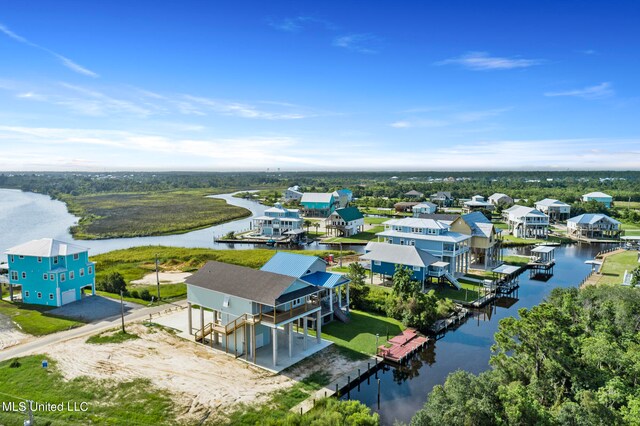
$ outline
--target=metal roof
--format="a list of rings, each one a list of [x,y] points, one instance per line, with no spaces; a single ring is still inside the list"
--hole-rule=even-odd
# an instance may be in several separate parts
[[[567,222],[571,222],[583,224],[593,224],[603,219],[604,219],[611,223],[620,225],[620,222],[612,218],[607,215],[598,213],[586,213],[581,215],[570,218]]]
[[[419,234],[407,232],[403,232],[390,230],[388,230],[375,234],[383,237],[397,237],[409,239],[415,239],[436,241],[449,242],[459,242],[467,240],[471,238],[471,236],[455,232],[448,232],[443,235],[435,235]]]
[[[393,219],[383,222],[383,225],[408,227],[415,228],[445,229],[449,229],[449,226],[437,220],[432,219],[416,218],[405,218],[401,219]]]
[[[360,211],[357,207],[348,207],[344,208],[335,209],[334,213],[336,213],[346,222],[354,221],[355,220],[364,218],[363,214]]]
[[[413,209],[417,209],[426,207],[431,208],[437,207],[437,205],[433,203],[429,202],[422,202],[413,206]]]
[[[532,207],[523,206],[519,205],[515,205],[503,211],[508,212],[509,216],[513,215],[516,217],[531,216],[529,215],[538,216],[548,216],[540,211]]]
[[[314,203],[327,203],[331,204],[333,201],[333,194],[329,193],[313,193],[305,192],[302,197],[300,202],[303,203],[307,202]]]
[[[546,198],[542,200],[535,203],[536,206],[540,205],[541,206],[549,206],[566,207],[570,207],[570,205],[568,204],[555,199]]]
[[[90,249],[73,244],[68,243],[50,238],[42,238],[44,239],[35,240],[10,248],[4,252],[7,254],[12,255],[34,256],[43,257],[64,256],[86,252]]]
[[[590,192],[592,193],[584,194],[583,197],[598,198],[612,198],[612,196],[602,192]]]
[[[499,274],[510,274],[516,272],[521,268],[517,266],[503,264],[503,265],[493,269],[492,272]]]
[[[551,246],[546,246],[542,245],[544,246],[537,246],[531,250],[531,252],[536,253],[549,253],[554,251],[555,249],[555,247]]]
[[[335,273],[323,272],[319,271],[305,276],[300,279],[317,287],[332,288],[345,284],[350,281],[350,280],[343,275]]]
[[[325,262],[317,256],[310,256],[285,252],[277,252],[260,270],[299,278],[309,273],[314,263],[318,261]]]
[[[422,250],[417,249],[413,246],[408,246],[384,243],[369,242],[365,248],[365,253],[360,259],[379,261],[389,263],[413,266],[426,267],[438,261],[438,258]]]

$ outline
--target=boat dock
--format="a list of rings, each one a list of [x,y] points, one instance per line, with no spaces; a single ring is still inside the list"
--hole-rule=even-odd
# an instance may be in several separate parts
[[[398,364],[401,364],[414,353],[428,344],[429,339],[420,335],[413,329],[408,328],[398,335],[390,339],[387,343],[387,345],[379,346],[377,351],[377,355],[382,357],[385,361]]]
[[[460,310],[455,313],[447,318],[435,321],[430,330],[433,335],[437,337],[443,335],[450,328],[457,325],[462,323],[462,320],[471,314],[470,310],[466,308],[460,308]]]

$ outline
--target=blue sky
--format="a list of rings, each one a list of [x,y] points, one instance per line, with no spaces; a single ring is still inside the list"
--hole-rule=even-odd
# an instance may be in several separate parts
[[[363,1],[289,2],[85,1],[3,1],[0,18],[0,170],[328,170],[640,169],[640,4],[636,1],[587,2],[581,1]]]

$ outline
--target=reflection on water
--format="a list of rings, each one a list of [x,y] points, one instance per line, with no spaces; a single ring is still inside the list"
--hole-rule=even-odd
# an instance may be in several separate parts
[[[379,413],[383,424],[390,425],[396,420],[409,422],[413,414],[423,406],[427,395],[435,385],[443,383],[448,374],[459,369],[466,370],[477,374],[489,368],[490,349],[494,341],[493,336],[497,329],[498,321],[505,317],[517,315],[517,310],[521,308],[529,308],[541,302],[554,287],[567,287],[576,285],[590,272],[590,266],[583,264],[585,260],[592,259],[596,253],[607,247],[602,245],[575,244],[570,246],[557,247],[556,252],[556,264],[553,275],[546,282],[530,279],[528,271],[520,275],[520,288],[508,297],[474,312],[466,321],[420,352],[405,366],[393,368],[379,376],[381,383],[381,408],[377,410],[377,381],[371,381],[369,385],[362,383],[360,392],[353,389],[350,393],[351,398],[360,400]],[[505,249],[505,255],[520,254],[528,254],[529,248]]]

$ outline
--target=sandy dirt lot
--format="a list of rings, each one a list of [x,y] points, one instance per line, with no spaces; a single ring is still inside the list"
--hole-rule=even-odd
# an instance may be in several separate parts
[[[23,342],[29,338],[30,336],[15,329],[6,329],[0,331],[0,351]]]
[[[188,273],[176,271],[171,271],[167,272],[159,272],[159,279],[161,284],[170,284],[183,283],[188,277],[192,275],[191,273]],[[156,273],[154,272],[144,276],[142,279],[138,280],[131,281],[131,284],[138,285],[152,285],[157,284],[157,280]]]
[[[155,386],[174,392],[178,404],[183,406],[182,415],[186,420],[198,420],[210,412],[209,420],[222,417],[237,408],[237,404],[261,404],[268,400],[272,392],[292,386],[295,382],[322,368],[327,369],[337,375],[343,370],[349,371],[349,361],[341,357],[338,352],[330,348],[304,361],[283,374],[275,375],[223,354],[181,338],[161,329],[146,327],[140,324],[129,325],[129,331],[138,334],[141,338],[117,344],[86,344],[86,337],[53,345],[46,350],[47,354],[57,362],[58,367],[65,378],[70,379],[81,376],[122,381],[138,378],[149,378]],[[321,363],[314,357],[322,357]]]

